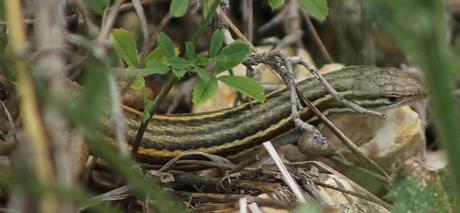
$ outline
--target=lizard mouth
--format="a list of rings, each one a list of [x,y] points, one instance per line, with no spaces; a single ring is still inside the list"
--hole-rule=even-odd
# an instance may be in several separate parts
[[[421,95],[402,96],[400,97],[392,96],[388,96],[379,100],[378,100],[381,104],[382,105],[376,109],[386,109],[399,107],[411,104],[421,100],[425,97],[423,94],[419,94]]]
[[[378,110],[385,110],[387,109],[399,107],[411,104],[421,100],[425,97],[425,96],[421,94],[419,95],[402,96],[398,95],[390,95],[373,99],[363,99],[353,100],[353,102],[365,108],[373,109]]]

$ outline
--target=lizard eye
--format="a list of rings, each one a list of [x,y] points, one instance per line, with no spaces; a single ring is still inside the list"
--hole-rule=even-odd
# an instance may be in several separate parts
[[[0,99],[1,101],[5,101],[8,97],[8,93],[4,90],[1,90],[0,88]]]
[[[394,103],[399,102],[400,98],[397,96],[389,95],[391,96],[388,96],[386,97],[389,102]]]

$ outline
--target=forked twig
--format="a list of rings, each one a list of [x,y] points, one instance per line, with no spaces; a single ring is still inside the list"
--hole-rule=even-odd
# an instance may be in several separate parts
[[[382,117],[386,116],[382,113],[365,109],[356,104],[345,99],[323,78],[316,69],[311,66],[303,59],[299,57],[294,57],[286,58],[279,51],[275,50],[266,53],[254,54],[242,64],[246,66],[250,66],[262,63],[269,65],[275,71],[282,76],[287,85],[290,90],[292,110],[292,116],[297,127],[299,127],[312,133],[317,142],[321,145],[325,144],[324,137],[315,135],[316,129],[312,129],[304,122],[300,118],[298,109],[302,109],[302,104],[308,106],[314,113],[352,152],[355,155],[368,166],[387,178],[387,184],[390,184],[390,179],[387,173],[368,157],[360,151],[358,147],[346,136],[311,103],[295,86],[292,73],[291,64],[301,64],[311,71],[312,73],[335,99],[340,102],[358,112],[368,114],[376,115]]]

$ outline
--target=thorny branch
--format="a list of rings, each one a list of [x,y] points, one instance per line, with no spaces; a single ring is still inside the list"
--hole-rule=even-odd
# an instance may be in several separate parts
[[[289,66],[291,66],[286,60],[284,56],[282,56],[280,51],[275,50],[269,52],[257,54],[253,54],[250,58],[246,60],[243,64],[248,67],[254,66],[261,63],[268,65],[283,78],[289,89],[291,91],[290,96],[290,100],[292,105],[291,116],[294,121],[296,126],[312,134],[316,142],[322,146],[326,146],[326,142],[325,139],[317,129],[313,126],[305,122],[300,119],[299,109],[303,109],[300,104],[298,96],[295,93],[295,86],[294,77]]]
[[[317,78],[330,94],[339,102],[350,108],[355,111],[364,114],[369,114],[378,116],[384,118],[385,116],[383,113],[363,108],[357,104],[347,100],[330,85],[326,80],[318,71],[315,67],[311,65],[304,59],[302,57],[294,56],[295,57],[290,57],[286,59],[288,60],[287,64],[298,64],[302,65],[313,74],[314,77]]]
[[[325,147],[327,145],[325,139],[318,130],[311,125],[305,122],[300,119],[299,109],[302,110],[302,104],[307,105],[315,114],[352,152],[354,154],[368,166],[387,178],[387,180],[390,180],[388,174],[374,162],[359,150],[353,142],[346,136],[330,121],[296,88],[292,68],[292,64],[300,64],[306,67],[321,83],[332,96],[339,102],[359,113],[376,115],[382,117],[386,116],[382,113],[365,109],[356,104],[345,99],[330,85],[318,71],[301,57],[284,57],[280,51],[276,50],[264,53],[254,54],[247,59],[243,64],[248,67],[262,63],[268,65],[284,79],[290,91],[291,111],[291,115],[297,127],[312,134],[313,140],[321,146]]]

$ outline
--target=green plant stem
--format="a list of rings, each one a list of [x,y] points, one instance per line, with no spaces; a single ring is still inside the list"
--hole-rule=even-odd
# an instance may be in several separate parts
[[[174,84],[178,80],[177,77],[172,74],[170,74],[169,78],[162,88],[159,94],[155,99],[152,107],[149,112],[149,116],[146,120],[142,121],[138,129],[135,140],[132,144],[132,153],[133,157],[136,157],[139,147],[145,131],[149,123],[153,116],[157,111],[159,105],[164,99],[171,89]],[[203,34],[206,28],[210,23],[212,19],[216,12],[216,10],[220,3],[220,0],[214,0],[208,12],[204,18],[200,23],[199,27],[192,37],[192,45],[195,45],[198,40]]]
[[[220,0],[214,0],[213,4],[211,5],[210,9],[204,18],[201,22],[197,30],[192,37],[192,44],[195,45],[198,40],[202,35],[204,32],[206,28],[210,23],[213,17],[216,12],[216,10],[220,3]]]
[[[460,132],[458,129],[460,126],[460,114],[458,110],[458,106],[453,96],[446,94],[451,94],[454,88],[453,84],[445,82],[451,82],[452,79],[448,73],[453,73],[456,69],[451,64],[450,57],[441,48],[434,48],[430,45],[425,50],[429,52],[435,50],[435,52],[431,52],[429,57],[425,57],[426,61],[427,61],[424,67],[426,71],[427,85],[431,99],[431,106],[434,116],[437,131],[444,147],[448,154],[449,166],[450,171],[453,177],[454,185],[456,189],[457,200],[460,195],[460,166],[458,165],[460,161]],[[438,72],[441,70],[445,72]],[[459,200],[456,201],[460,203]]]
[[[157,110],[159,105],[164,99],[171,89],[177,80],[177,77],[174,76],[174,74],[170,73],[167,81],[163,86],[159,94],[155,99],[153,103],[152,107],[149,112],[150,113],[148,118],[147,119],[142,121],[138,129],[135,140],[132,147],[132,153],[134,157],[135,157],[138,151],[140,144],[140,142],[147,127],[154,114]]]

